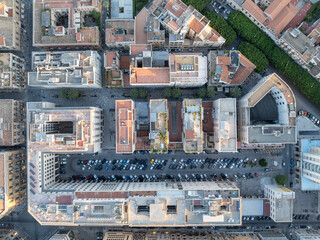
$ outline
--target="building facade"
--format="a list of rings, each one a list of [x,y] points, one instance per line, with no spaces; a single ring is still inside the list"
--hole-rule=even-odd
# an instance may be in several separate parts
[[[34,87],[56,88],[63,87],[86,88],[101,88],[101,58],[97,51],[88,51],[60,52],[56,51],[54,52],[32,52],[32,67],[33,71],[28,73],[28,85]]]
[[[24,150],[0,150],[0,171],[1,175],[0,193],[0,203],[1,209],[0,218],[1,218],[7,215],[11,212],[17,207],[25,201],[26,197],[27,186],[26,181],[27,181],[26,172],[26,155]]]
[[[13,146],[25,143],[25,127],[26,115],[25,102],[20,100],[6,99],[0,99],[0,117],[1,121],[0,130],[0,146]]]
[[[320,240],[320,235],[317,231],[310,229],[311,230],[303,229],[295,229],[292,235],[294,240]]]
[[[26,85],[25,68],[24,70],[25,63],[24,59],[21,58],[14,54],[10,53],[0,53],[0,91],[5,91],[22,90]]]

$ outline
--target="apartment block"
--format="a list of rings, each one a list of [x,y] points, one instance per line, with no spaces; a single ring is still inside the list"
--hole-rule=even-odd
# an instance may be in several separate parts
[[[297,141],[297,133],[295,124],[296,112],[296,102],[294,94],[290,88],[277,74],[274,73],[261,79],[246,95],[242,96],[238,102],[238,132],[239,140],[247,147],[253,146],[252,147],[257,148],[267,146],[272,146],[276,144],[295,144]]]
[[[129,49],[130,45],[135,43],[134,40],[134,32],[135,20],[133,19],[106,19],[105,24],[105,44],[110,48],[122,48]]]
[[[104,236],[103,240],[133,240],[133,232],[113,232],[109,231],[111,232],[106,232]]]
[[[54,52],[32,52],[32,67],[33,71],[28,73],[28,85],[34,87],[55,88],[64,87],[87,88],[101,88],[101,58],[97,51],[88,51],[60,52],[56,51]]]
[[[184,46],[203,47],[220,47],[225,43],[225,39],[214,29],[210,27],[210,21],[193,7],[185,5],[181,0],[164,0],[162,1],[153,1],[152,5],[142,9],[136,17],[135,21],[136,37],[135,42],[138,44],[152,43],[154,47],[163,47],[165,43],[162,29],[165,30],[169,33],[174,35],[169,36],[170,41],[166,47],[181,47],[181,39]],[[159,22],[160,26],[155,23],[155,20]]]
[[[257,233],[258,236],[260,240],[288,240],[288,238],[283,234],[279,232],[271,231],[263,231],[265,232],[261,232]]]
[[[100,33],[99,29],[101,22],[100,18],[101,2],[100,0],[86,1],[60,0],[54,1],[45,0],[41,1],[35,0],[33,2],[33,46],[49,49],[66,47],[67,48],[78,48],[76,47],[96,48],[100,48]]]
[[[21,35],[21,24],[23,16],[21,13],[24,8],[24,4],[19,0],[4,0],[0,2],[0,30],[1,28],[0,37],[0,50],[22,50]]]
[[[25,71],[24,67],[25,65],[24,59],[21,58],[11,53],[0,53],[0,91],[6,91],[21,90],[26,87],[25,86],[25,80],[26,82],[25,75]]]
[[[125,70],[121,69],[120,60],[121,58],[118,51],[106,51],[104,55],[104,67],[106,72],[107,84],[108,87],[120,87],[124,86],[124,81],[123,83],[124,77],[124,71]]]
[[[213,101],[213,114],[214,136],[214,149],[220,152],[237,152],[237,124],[236,113],[237,115],[236,106],[236,98],[221,98]]]
[[[233,50],[228,52],[222,51],[210,51],[208,54],[208,85],[224,85],[237,86],[242,84],[250,75],[253,71],[255,69],[255,65],[242,54],[238,51]]]
[[[25,123],[26,117],[25,102],[20,100],[6,99],[1,99],[0,102],[0,146],[13,146],[25,143]]]
[[[293,201],[295,198],[295,192],[289,189],[282,186],[270,185],[265,185],[264,188],[264,195],[270,202],[270,217],[276,222],[292,222],[293,216],[292,218],[293,212]]]
[[[309,71],[311,75],[318,79],[320,78],[320,58],[318,55],[319,49],[320,47],[318,46],[320,38],[320,20],[312,31],[306,35],[298,28],[302,27],[303,23],[297,28],[290,28],[286,30],[278,40],[278,45],[284,49],[284,51],[303,67]]]
[[[186,153],[199,153],[203,152],[203,144],[204,146],[203,137],[203,131],[202,127],[203,115],[202,99],[184,99],[182,107],[183,123],[183,148]]]
[[[139,44],[130,46],[130,86],[160,86],[195,87],[203,86],[207,81],[207,57],[202,55],[202,53],[170,53],[167,51],[152,51],[152,46],[148,44],[143,45]]]
[[[1,218],[7,215],[11,212],[18,206],[23,203],[26,197],[26,180],[27,182],[25,164],[26,156],[24,150],[1,150],[0,153],[0,206],[1,206],[0,217]]]
[[[29,238],[26,234],[19,229],[15,227],[16,226],[10,224],[9,226],[7,225],[3,227],[5,228],[0,229],[0,240],[28,240]]]
[[[131,100],[116,100],[116,154],[131,154],[135,151],[136,135],[135,124],[136,126],[136,118],[135,103]]]
[[[72,230],[60,230],[52,236],[51,237],[49,240],[76,240],[80,238],[77,238]]]
[[[292,236],[294,240],[320,240],[320,235],[317,231],[310,229],[295,229],[293,232]]]
[[[149,135],[151,152],[154,153],[167,153],[168,151],[168,145],[169,141],[168,134],[169,136],[168,127],[168,108],[167,104],[168,104],[166,99],[162,99],[154,100],[153,99],[149,101],[150,121],[150,131]]]

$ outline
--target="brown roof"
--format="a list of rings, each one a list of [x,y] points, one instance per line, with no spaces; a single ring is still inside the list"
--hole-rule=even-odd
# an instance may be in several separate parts
[[[185,4],[184,4],[180,1],[179,0],[175,1],[171,0],[166,4],[165,8],[178,18],[180,17],[186,8],[187,8]],[[175,10],[173,6],[175,6],[176,10]]]
[[[230,65],[231,63],[231,57],[225,56],[220,56],[216,57],[218,58],[218,64],[223,64]]]
[[[169,68],[133,68],[135,72],[134,74],[131,74],[130,81],[131,85],[138,84],[164,84],[168,84],[170,83],[169,74]]]
[[[127,70],[131,69],[130,68],[130,56],[120,56],[120,69]]]
[[[100,199],[105,198],[109,199],[118,198],[126,198],[128,197],[128,193],[126,192],[75,192],[76,197],[79,199]]]
[[[56,199],[56,203],[57,201],[59,205],[72,205],[73,203],[73,195],[63,195],[61,196],[57,196]]]
[[[203,29],[205,26],[199,21],[195,18],[190,22],[190,24],[189,25],[191,29],[197,33],[198,34],[200,34]]]
[[[5,39],[0,33],[0,46],[5,46]]]
[[[112,60],[116,59],[116,52],[114,52],[106,51],[105,56],[106,54],[106,67],[114,67],[116,66],[112,66],[114,65],[114,61]]]
[[[296,15],[297,14],[299,10],[292,4],[291,3],[283,9],[276,17],[273,21],[268,24],[268,27],[274,30],[276,35],[280,34],[282,31]]]
[[[13,112],[13,108],[14,100],[10,99],[2,99],[4,100],[0,100],[0,120],[1,118],[0,126],[0,130],[2,133],[0,136],[0,146],[10,146],[14,145],[13,140],[13,134],[14,128],[13,130],[14,123]]]
[[[180,26],[173,20],[171,20],[168,24],[168,26],[172,28],[174,31],[178,31],[180,28]]]
[[[244,8],[254,17],[261,23],[263,23],[266,19],[266,18],[262,10],[251,0],[246,0],[244,4],[243,5]]]
[[[6,153],[4,152],[2,153],[0,153],[0,188],[5,187],[5,167],[4,169],[5,161],[5,155]],[[2,213],[5,209],[5,201],[3,198],[0,202],[0,213]]]
[[[149,44],[133,44],[131,45],[130,46],[130,54],[132,55],[136,55],[144,51],[151,51],[151,45]]]
[[[4,1],[0,3],[0,15],[3,15],[5,11],[4,12],[5,5],[6,5]]]
[[[185,132],[185,138],[188,139],[194,139],[195,138],[194,134],[194,130],[192,129],[186,129]]]
[[[255,65],[243,55],[241,53],[240,55],[240,65],[238,69],[234,75],[229,83],[231,85],[240,85],[250,74],[255,68]]]
[[[78,42],[89,43],[96,43],[98,35],[97,37],[96,34],[96,28],[83,28],[81,29],[80,29],[76,36],[76,38]]]
[[[138,44],[145,44],[148,42],[147,39],[147,34],[144,30],[144,28],[147,24],[147,18],[149,14],[148,10],[145,8],[143,8],[136,17],[135,20],[135,43]]]
[[[169,141],[172,142],[182,142],[182,134],[183,130],[182,123],[182,115],[181,113],[182,103],[180,100],[179,102],[175,102],[175,105],[172,103],[174,102],[168,102],[168,113],[169,111],[168,117],[169,115],[168,121]],[[173,123],[173,119],[177,120],[175,121],[177,122]],[[174,130],[173,128],[173,124],[176,126]],[[176,108],[172,109],[174,107],[172,106],[176,106]],[[173,116],[174,113],[177,116]]]
[[[264,12],[269,16],[270,16],[270,18],[274,20],[277,16],[283,9],[284,8],[289,4],[291,0],[276,0],[275,2],[274,0]]]

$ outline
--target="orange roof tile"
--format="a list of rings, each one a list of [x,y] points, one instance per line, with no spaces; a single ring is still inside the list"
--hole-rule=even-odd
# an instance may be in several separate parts
[[[114,59],[116,59],[116,52],[114,52],[106,51],[105,56],[106,54],[106,66],[109,67],[115,67],[113,66],[114,64]]]
[[[189,25],[191,29],[197,33],[198,34],[200,34],[203,29],[205,26],[199,21],[195,18],[190,22],[190,24]]]
[[[219,56],[217,57],[218,61],[218,64],[223,64],[230,65],[231,63],[231,57],[225,56]]]
[[[168,24],[168,26],[172,28],[174,31],[178,31],[180,28],[180,26],[173,20],[171,20]]]
[[[6,4],[5,3],[4,1],[0,3],[0,15],[3,15],[5,11],[4,9]]]
[[[0,37],[0,46],[5,46],[5,39],[1,34]]]
[[[185,135],[186,139],[194,139],[195,138],[194,134],[194,130],[190,129],[186,129],[185,131]]]
[[[135,18],[135,40],[136,44],[145,44],[148,42],[147,39],[147,34],[144,30],[144,28],[147,24],[147,18],[149,14],[148,10],[145,8],[143,8]]]
[[[262,23],[264,22],[266,18],[262,10],[251,0],[246,0],[243,6],[248,12],[260,22]]]
[[[246,79],[255,68],[255,65],[243,55],[241,53],[240,56],[240,65],[238,69],[231,79],[230,80],[229,84],[232,85],[238,85],[242,84],[245,79]]]
[[[135,72],[136,73],[132,73],[130,78],[130,82],[132,85],[137,84],[166,84],[170,83],[169,74],[169,68],[133,68]]]
[[[185,6],[181,1],[176,1],[176,2],[171,0],[166,4],[165,8],[178,18],[180,17],[186,8],[186,4]],[[174,9],[175,8],[177,9]]]
[[[126,198],[128,197],[128,193],[126,192],[75,192],[76,197],[79,199],[95,199],[106,198],[104,199],[111,198],[109,199],[118,198]]]
[[[273,1],[269,6],[264,12],[266,14],[272,19],[274,20],[277,16],[283,9],[284,8],[289,4],[291,0],[276,0],[278,1]]]
[[[136,55],[144,51],[151,51],[151,45],[149,44],[133,44],[131,45],[130,46],[130,54],[132,55]]]

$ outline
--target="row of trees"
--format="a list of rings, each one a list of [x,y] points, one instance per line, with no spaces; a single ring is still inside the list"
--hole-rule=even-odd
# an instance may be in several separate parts
[[[61,98],[70,100],[77,99],[80,97],[80,93],[78,90],[74,89],[71,89],[65,88],[60,90],[59,94]]]
[[[236,40],[237,36],[236,32],[233,29],[223,18],[211,10],[207,9],[206,9],[202,12],[210,21],[210,26],[220,33],[226,40],[225,45],[228,46],[234,41]]]
[[[282,50],[275,44],[271,38],[270,38],[244,15],[240,11],[235,11],[229,15],[228,20],[229,24],[233,27],[239,35],[255,46],[263,52],[267,58],[273,65],[293,82],[309,99],[319,105],[320,105],[320,95],[319,93],[320,83],[315,79],[304,69],[294,61]]]
[[[209,0],[183,0],[183,2],[187,5],[191,5],[195,8],[200,12],[205,8],[206,4],[207,4],[211,1]]]
[[[131,88],[130,94],[131,98],[141,98],[146,99],[148,96],[147,90],[144,88],[133,88],[132,90]]]
[[[269,64],[269,62],[265,55],[257,48],[253,45],[248,42],[241,42],[238,47],[238,50],[252,62],[256,66],[255,71],[259,72],[260,74]]]

